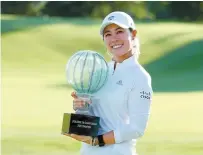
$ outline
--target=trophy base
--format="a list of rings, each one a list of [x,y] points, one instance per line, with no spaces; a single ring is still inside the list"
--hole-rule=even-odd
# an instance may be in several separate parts
[[[65,113],[64,112],[62,127],[62,134],[74,134],[88,136],[96,137],[98,133],[99,125],[99,117],[86,115],[81,114]]]

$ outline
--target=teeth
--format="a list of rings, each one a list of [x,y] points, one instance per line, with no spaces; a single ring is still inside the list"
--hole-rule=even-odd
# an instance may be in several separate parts
[[[113,46],[114,50],[116,48],[119,48],[123,45],[117,45]]]

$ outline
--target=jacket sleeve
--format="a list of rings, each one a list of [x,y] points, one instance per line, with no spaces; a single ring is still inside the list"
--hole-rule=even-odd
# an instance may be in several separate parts
[[[142,79],[142,81],[130,90],[128,96],[128,108],[129,122],[119,127],[118,129],[114,130],[114,135],[116,144],[117,143],[121,143],[121,142],[133,139],[136,139],[142,136],[143,136],[144,132],[146,128],[150,112],[150,107],[152,99],[152,93],[153,93],[151,85],[151,77],[149,76],[148,78]]]

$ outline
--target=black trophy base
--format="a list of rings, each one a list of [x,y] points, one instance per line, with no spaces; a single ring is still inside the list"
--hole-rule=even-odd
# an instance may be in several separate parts
[[[98,133],[99,125],[99,117],[86,115],[81,114],[65,113],[64,112],[62,127],[62,134],[73,134],[96,137]]]

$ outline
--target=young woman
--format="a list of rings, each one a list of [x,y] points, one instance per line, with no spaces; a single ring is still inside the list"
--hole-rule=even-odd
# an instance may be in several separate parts
[[[146,128],[150,112],[150,108],[152,97],[151,77],[139,63],[138,61],[139,53],[139,45],[137,37],[137,30],[132,18],[126,13],[116,11],[118,12],[113,12],[106,16],[101,25],[100,32],[104,42],[105,46],[112,57],[112,61],[108,63],[110,71],[107,83],[96,93],[93,95],[98,99],[98,103],[92,105],[90,111],[94,115],[100,117],[100,124],[101,128],[96,138],[86,136],[74,135],[76,134],[66,135],[82,142],[81,155],[136,155],[135,146],[136,140],[142,136]],[[80,108],[84,105],[84,101],[76,96],[78,95],[74,92],[71,94],[73,98],[74,109]]]

